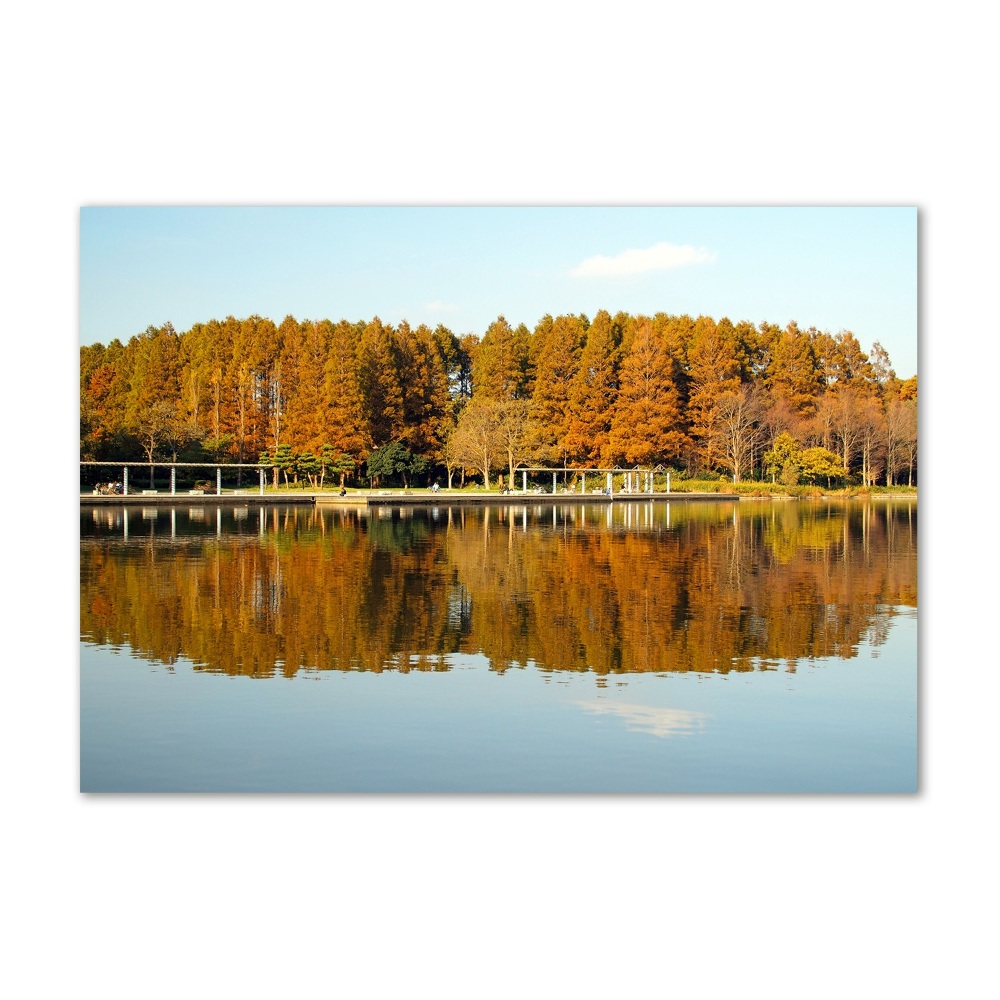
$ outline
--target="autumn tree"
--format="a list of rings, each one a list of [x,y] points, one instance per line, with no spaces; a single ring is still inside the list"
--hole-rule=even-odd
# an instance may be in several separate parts
[[[717,325],[709,317],[699,317],[694,326],[687,348],[687,371],[689,387],[687,421],[700,466],[709,472],[724,464],[733,467],[737,480],[749,454],[750,441],[744,442],[747,428],[735,426],[742,423],[747,412],[746,397],[738,393],[741,382],[741,363],[734,329],[729,319],[724,319]]]
[[[174,409],[180,398],[180,379],[181,373],[180,340],[170,323],[160,328],[148,327],[144,334],[131,339],[126,350],[129,382],[126,417],[132,428],[137,426],[145,411],[158,403],[168,403]]]
[[[480,340],[476,334],[466,333],[459,338],[458,365],[452,389],[453,398],[458,405],[472,397],[474,384],[473,377]]]
[[[885,413],[886,482],[888,486],[896,485],[904,468],[912,472],[910,460],[911,448],[915,446],[917,434],[917,401],[896,396],[887,401]]]
[[[841,331],[832,337],[829,333],[814,334],[812,340],[820,371],[827,387],[842,386],[854,383],[857,390],[860,382],[871,389],[875,383],[875,373],[867,355],[863,351],[855,335],[849,331]]]
[[[217,461],[230,451],[234,436],[233,400],[235,393],[231,392],[230,372],[235,332],[239,326],[238,320],[231,316],[222,322],[214,319],[205,324],[203,333],[208,345],[198,354],[197,364],[201,371],[202,384],[207,394],[207,407],[199,407],[199,423],[203,430],[203,446]]]
[[[131,339],[126,349],[124,361],[126,366],[128,386],[125,421],[126,425],[139,441],[150,465],[150,487],[153,487],[153,463],[156,450],[169,435],[178,436],[178,410],[180,399],[181,369],[180,340],[171,324],[167,323],[161,328],[148,327],[144,334]]]
[[[277,332],[273,322],[255,314],[241,321],[228,317],[226,324],[232,331],[232,353],[226,374],[226,387],[233,403],[232,411],[233,457],[242,464],[249,455],[258,454],[267,444],[267,414],[261,402],[267,395],[261,391],[261,385],[272,362],[272,356],[277,344]]]
[[[463,457],[462,444],[462,435],[458,430],[457,423],[447,427],[441,449],[440,458],[445,467],[447,478],[447,487],[451,490],[453,483],[453,476],[456,470],[463,468],[462,483],[464,487],[464,470],[462,462]]]
[[[571,460],[591,464],[599,462],[608,445],[612,416],[617,402],[618,390],[618,362],[617,353],[622,331],[612,320],[608,312],[602,309],[596,315],[586,334],[586,340],[569,393],[568,420],[563,443]]]
[[[804,428],[806,422],[814,415],[823,384],[822,375],[812,336],[799,330],[796,323],[792,322],[785,329],[766,323],[761,324],[760,341],[764,365],[762,374],[763,382],[773,403],[785,406],[798,417],[796,431]]]
[[[682,454],[687,443],[687,437],[680,428],[681,416],[671,357],[664,343],[654,333],[652,322],[647,317],[640,317],[635,323],[627,355],[621,364],[618,403],[613,419],[605,458],[612,462],[653,464],[675,460]]]
[[[471,367],[471,358],[468,348],[468,335],[460,338],[443,324],[438,324],[432,335],[445,376],[449,395],[452,400],[471,397],[472,388]]]
[[[376,316],[362,331],[358,345],[358,381],[365,424],[365,438],[369,447],[382,446],[399,437],[403,429],[403,393],[398,372],[393,331]]]
[[[279,414],[282,422],[282,438],[294,448],[316,453],[327,440],[328,404],[326,369],[333,329],[329,320],[288,323],[289,316],[283,324],[281,331],[284,343],[280,364],[281,368],[282,404]]]
[[[523,325],[514,330],[502,314],[488,328],[476,349],[472,365],[473,393],[488,398],[524,398],[527,393],[529,366],[529,336]]]
[[[328,344],[328,352],[324,368],[325,398],[327,402],[325,424],[325,441],[338,453],[350,456],[355,464],[359,464],[367,448],[364,402],[359,377],[359,356],[358,347],[363,327],[342,320],[333,326]]]
[[[555,462],[566,455],[566,439],[571,419],[570,401],[588,325],[586,317],[561,315],[554,320],[548,314],[539,322],[532,336],[530,358],[534,377],[531,397],[530,416],[536,431],[535,456],[541,462]]]
[[[907,472],[907,485],[914,486],[914,475],[917,459],[917,443],[918,429],[917,406],[915,400],[905,400],[907,405],[905,429],[901,441],[906,460]]]
[[[89,348],[81,348],[80,420],[81,434],[81,455],[95,462],[127,450],[126,440],[128,433],[125,417],[129,384],[125,361],[126,349],[118,339],[113,339],[107,346],[96,344]]]
[[[448,388],[448,377],[437,342],[431,330],[425,324],[412,329],[404,321],[397,330],[396,361],[402,395],[401,429],[399,439],[416,455],[422,456],[428,462],[438,460],[446,424],[450,418],[451,404]]]
[[[682,463],[689,469],[726,469],[743,478],[757,465],[759,453],[786,431],[802,444],[839,452],[848,472],[859,472],[864,483],[912,481],[916,467],[917,377],[900,380],[878,340],[867,356],[852,332],[830,334],[790,323],[785,327],[658,312],[650,317],[600,311],[591,325],[583,315],[543,316],[532,333],[499,317],[484,333],[457,336],[445,327],[386,326],[379,321],[283,320],[279,327],[265,317],[210,319],[179,335],[170,324],[149,328],[129,340],[80,349],[80,455],[93,460],[150,458],[148,434],[153,433],[152,454],[178,460],[239,461],[287,442],[295,453],[319,454],[325,444],[358,467],[374,447],[395,441],[429,461],[462,470],[447,439],[471,399],[528,402],[535,429],[534,454],[524,451],[524,407],[495,408],[497,427],[507,439],[496,458],[512,469],[529,457],[551,464]],[[748,387],[755,389],[756,420],[744,424],[739,394]],[[735,428],[758,431],[761,439],[734,453]]]
[[[880,399],[884,399],[893,386],[898,385],[899,381],[894,370],[888,353],[879,341],[874,341],[869,357],[870,366],[877,393]]]

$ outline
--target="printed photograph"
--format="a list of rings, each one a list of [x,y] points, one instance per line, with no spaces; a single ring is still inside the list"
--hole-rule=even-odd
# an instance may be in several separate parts
[[[79,214],[80,791],[85,793],[846,794],[912,795],[920,790],[918,703],[918,208],[893,206],[437,206],[217,207],[85,205]]]

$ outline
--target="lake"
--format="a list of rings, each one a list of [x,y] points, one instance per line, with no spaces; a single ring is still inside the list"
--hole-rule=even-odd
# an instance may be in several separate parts
[[[218,505],[209,499],[201,506],[80,506],[80,787],[85,792],[915,793],[918,783],[917,501],[911,500],[693,502],[680,500],[416,507]]]

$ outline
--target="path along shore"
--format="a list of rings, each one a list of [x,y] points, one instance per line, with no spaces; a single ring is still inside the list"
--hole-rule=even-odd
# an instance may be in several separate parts
[[[540,504],[565,503],[581,503],[596,504],[632,501],[732,501],[741,499],[737,494],[672,492],[638,493],[620,492],[610,496],[604,493],[552,492],[484,491],[475,493],[421,490],[359,491],[342,496],[336,492],[297,491],[293,493],[261,493],[257,490],[225,491],[220,494],[213,491],[188,491],[173,493],[166,491],[130,490],[129,495],[80,493],[80,505],[198,506],[208,504],[247,505],[282,505],[292,504],[313,505],[414,506],[498,503]]]
[[[359,491],[340,496],[338,492],[298,491],[291,493],[276,493],[253,490],[215,492],[189,491],[180,492],[137,490],[126,495],[80,494],[80,505],[115,506],[197,506],[222,504],[228,506],[273,505],[420,506],[458,505],[476,505],[502,503],[544,505],[574,503],[601,504],[620,502],[651,502],[748,501],[767,499],[781,501],[795,499],[787,496],[742,495],[733,493],[659,492],[619,492],[609,496],[604,493],[555,492],[485,491],[475,493],[440,491],[436,493],[429,489],[393,490]],[[916,500],[916,493],[859,495],[849,498],[835,494],[823,499]]]

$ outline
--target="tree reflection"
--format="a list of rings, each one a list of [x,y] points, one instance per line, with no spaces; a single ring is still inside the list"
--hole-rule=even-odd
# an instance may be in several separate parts
[[[827,656],[852,657],[862,641],[882,643],[899,607],[916,608],[917,544],[916,503],[774,502],[573,505],[419,509],[263,508],[198,517],[183,508],[161,512],[138,533],[124,531],[121,515],[81,511],[81,635],[85,642],[128,646],[142,658],[170,664],[185,656],[201,669],[261,677],[295,674],[298,670],[447,671],[452,653],[485,653],[495,671],[532,665],[555,671],[591,671],[599,675],[676,671],[750,671]]]

